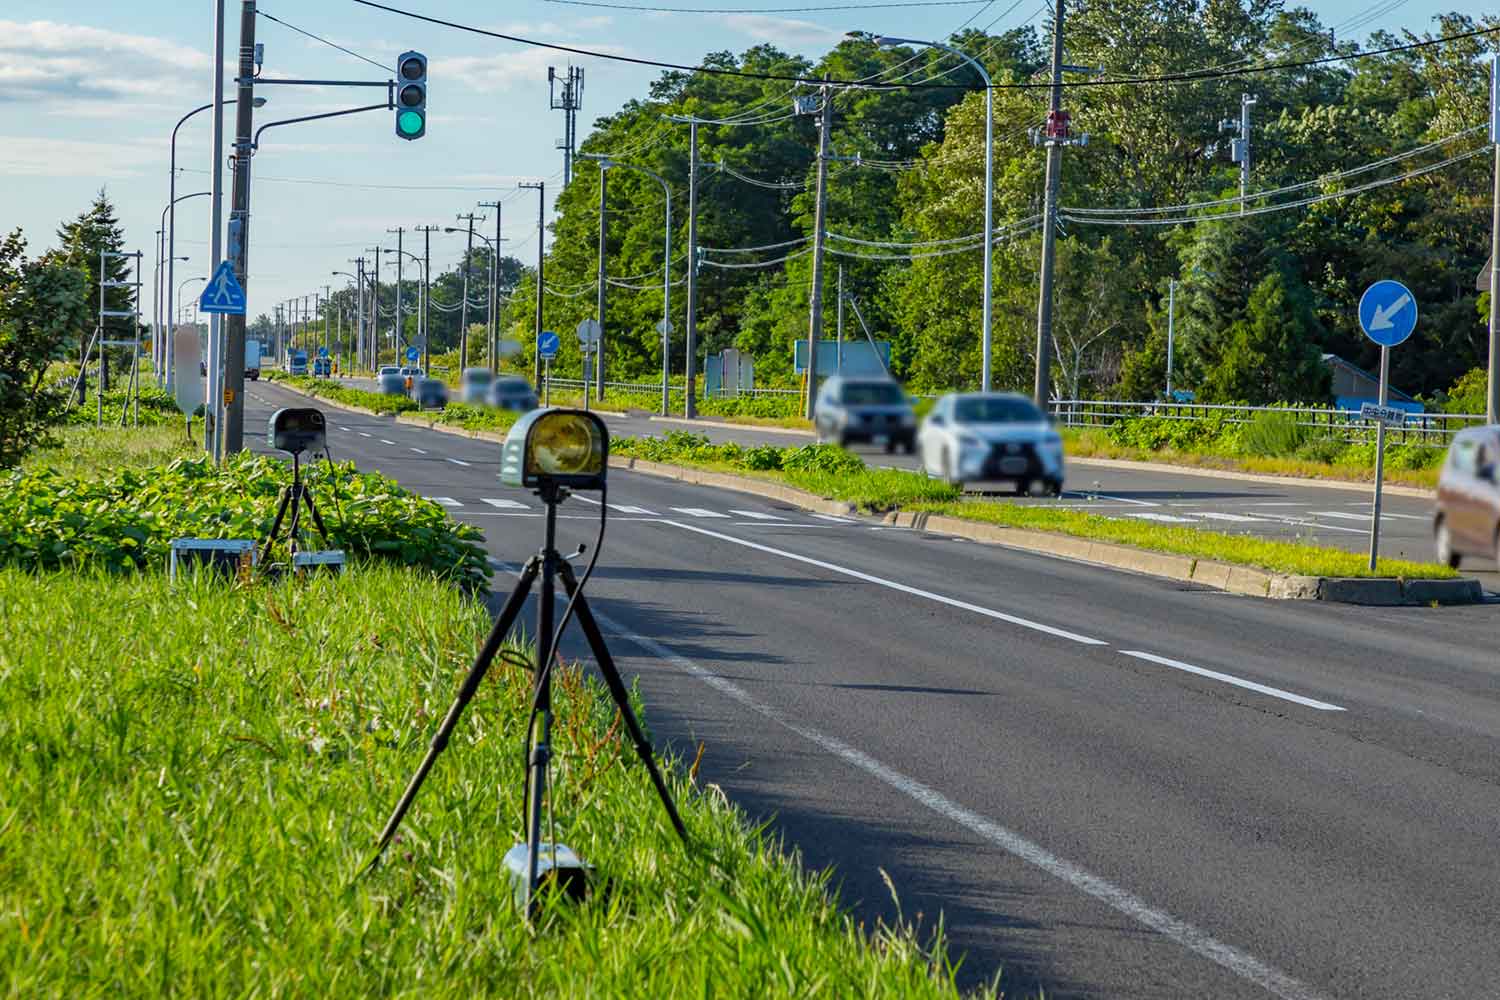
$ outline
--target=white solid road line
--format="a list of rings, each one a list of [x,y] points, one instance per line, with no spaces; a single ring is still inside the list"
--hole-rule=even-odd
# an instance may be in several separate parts
[[[700,508],[672,507],[670,509],[680,513],[702,518],[727,518],[728,515]]]
[[[471,463],[458,459],[447,456],[446,461],[460,466],[469,467]]]
[[[497,508],[508,509],[529,509],[529,505],[515,500],[500,498],[489,498],[481,498],[483,502]]]
[[[595,612],[595,617],[605,629],[657,658],[670,663],[733,700],[903,794],[947,820],[965,828],[1001,850],[1046,873],[1250,983],[1285,1000],[1320,1000],[1321,994],[1281,970],[1171,914],[1014,831],[955,802],[932,787],[894,769],[856,747],[796,720],[748,693],[743,688],[648,637],[637,634],[607,616]],[[492,560],[492,565],[509,570],[504,565]]]
[[[428,453],[424,450],[416,447],[410,447],[409,450],[415,453],[424,455]]]
[[[957,599],[835,564],[801,555],[733,536],[683,523],[664,519],[661,523],[809,565],[922,598],[1083,644],[1101,646],[1109,644],[1104,641]]]
[[[1322,711],[1345,712],[1343,707],[1303,696],[1278,688],[1272,687],[1147,652],[1131,650],[1120,650],[1125,655],[1222,682]]]

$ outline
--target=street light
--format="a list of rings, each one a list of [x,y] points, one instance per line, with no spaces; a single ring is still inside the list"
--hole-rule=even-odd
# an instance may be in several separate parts
[[[984,198],[983,299],[982,363],[981,390],[987,393],[991,388],[991,361],[993,294],[993,272],[992,267],[993,235],[993,88],[990,76],[980,62],[958,49],[945,44],[931,41],[887,37],[876,35],[871,39],[877,46],[916,45],[939,49],[959,57],[973,67],[985,83],[985,194]],[[1044,225],[1050,225],[1050,220],[1044,220]]]
[[[422,275],[423,296],[426,297],[427,275],[422,258],[409,251],[402,249],[384,248],[382,252],[393,254],[400,254],[411,258],[418,266]],[[422,322],[426,312],[424,301],[418,306],[423,310],[418,313],[419,327],[419,336],[423,337],[424,351],[426,346],[428,332]],[[397,349],[396,341],[401,339],[403,333],[398,326],[395,330],[393,337],[393,349]],[[397,312],[398,324],[400,315],[400,285],[399,280],[396,291]],[[424,359],[424,370],[428,367]],[[397,361],[399,365],[401,360],[398,355]]]
[[[185,304],[181,301],[182,289],[187,285],[196,281],[207,281],[206,276],[199,276],[186,279],[177,286],[177,298],[178,314],[177,321],[182,323],[182,317],[183,309]]]
[[[647,168],[637,165],[618,161],[601,154],[580,153],[581,158],[599,161],[601,172],[616,167],[636,171],[649,176],[657,181],[664,191],[665,218],[663,301],[663,318],[657,329],[662,334],[662,383],[661,412],[663,416],[669,415],[669,369],[671,324],[670,319],[670,271],[672,226],[671,219],[671,190],[669,184],[662,176]]]
[[[167,229],[167,215],[171,212],[175,218],[175,203],[196,197],[209,196],[212,192],[204,191],[181,196],[173,197],[163,209],[162,218],[162,228]],[[172,390],[172,348],[171,337],[167,337],[163,346],[164,351],[162,355],[167,373],[167,380],[165,386],[168,391]],[[173,277],[173,262],[177,260],[187,260],[187,257],[170,256],[176,247],[168,247],[168,258],[160,263],[166,267],[165,278],[169,294]],[[160,318],[164,320],[171,317],[172,304],[169,298]]]
[[[363,289],[359,287],[360,283],[359,277],[353,273],[340,270],[333,270],[330,275],[337,276],[344,276],[350,278],[353,283],[357,293],[357,311],[356,322],[357,326],[356,337],[362,333],[363,317],[362,303]],[[354,356],[352,348],[349,353],[349,363],[345,371],[352,371],[354,364]],[[349,344],[349,339],[343,337],[344,343]]]

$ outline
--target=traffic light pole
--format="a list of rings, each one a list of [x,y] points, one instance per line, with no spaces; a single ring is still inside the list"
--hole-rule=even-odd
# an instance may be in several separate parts
[[[254,59],[256,16],[256,0],[242,0],[238,70],[234,170],[229,228],[231,265],[242,289],[248,289],[247,273],[253,117]],[[223,424],[218,451],[220,458],[243,450],[246,314],[228,314],[225,324],[224,377],[219,405],[223,406]]]

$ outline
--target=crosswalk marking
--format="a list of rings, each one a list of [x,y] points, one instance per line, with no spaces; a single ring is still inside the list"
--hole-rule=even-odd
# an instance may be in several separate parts
[[[1195,513],[1202,517],[1212,520],[1242,523],[1252,523],[1261,521],[1263,519],[1249,516],[1230,513],[1218,512],[1206,512],[1200,511]]]
[[[369,433],[363,432],[358,432],[361,437],[369,438],[373,436]]]
[[[468,467],[472,464],[459,459],[449,457],[445,459],[449,462],[461,466]]]
[[[730,513],[757,520],[770,521],[785,521],[786,519],[777,515],[762,512],[745,510],[731,509]]]
[[[620,513],[639,515],[655,516],[655,512],[638,506],[621,504],[608,504],[610,508]]]
[[[393,446],[397,443],[388,439],[380,439],[381,443],[389,446]]]
[[[671,507],[670,509],[679,513],[691,516],[705,518],[727,518],[728,515],[700,508]]]
[[[439,496],[426,498],[446,507],[455,508],[464,507],[463,503],[451,497]]]
[[[424,455],[428,453],[424,450],[416,447],[412,447],[408,449],[415,453]]]
[[[1142,512],[1140,513],[1130,513],[1126,516],[1158,522],[1167,523],[1189,524],[1195,523],[1193,518],[1180,517],[1173,515],[1150,512]]]
[[[350,428],[343,426],[339,426],[339,430],[343,432],[349,432]]]
[[[530,509],[527,504],[515,500],[500,498],[481,498],[483,502],[497,508],[508,509]]]
[[[1354,514],[1345,512],[1329,511],[1312,511],[1310,516],[1321,517],[1329,517],[1344,520],[1358,521],[1367,523],[1371,517],[1370,513],[1360,514]],[[1382,511],[1382,520],[1389,519],[1405,519],[1423,521],[1427,518],[1417,515],[1399,514],[1386,511]]]
[[[838,516],[819,513],[813,513],[809,516],[823,520],[841,523],[851,523],[851,519]]]

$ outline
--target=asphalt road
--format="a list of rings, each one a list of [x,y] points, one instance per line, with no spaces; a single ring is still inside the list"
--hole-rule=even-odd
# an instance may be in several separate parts
[[[971,985],[998,972],[1013,991],[1040,985],[1057,997],[1494,997],[1500,968],[1500,862],[1495,832],[1500,806],[1500,660],[1494,653],[1499,607],[1365,609],[1245,598],[865,521],[819,517],[757,498],[614,471],[608,534],[589,594],[623,670],[639,679],[656,741],[687,756],[705,744],[700,780],[715,783],[752,815],[769,817],[812,867],[833,865],[845,899],[865,920],[896,918],[887,872],[906,916],[930,927],[941,915]],[[536,497],[498,485],[498,446],[329,408],[333,456],[386,472],[482,528],[498,565],[515,567],[539,545],[541,514]],[[581,496],[564,505],[561,546],[593,541],[598,507]],[[265,384],[250,389],[247,427],[299,396]]]

